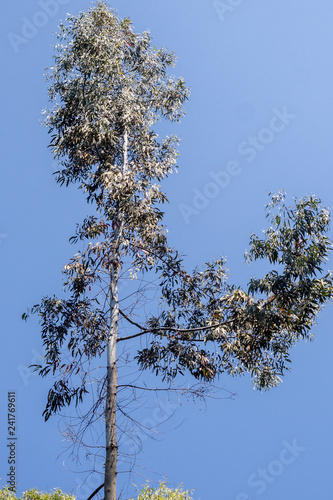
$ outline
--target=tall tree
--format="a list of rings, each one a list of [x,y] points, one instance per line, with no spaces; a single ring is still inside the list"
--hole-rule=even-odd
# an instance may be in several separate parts
[[[105,500],[116,500],[116,487],[118,452],[117,435],[117,346],[120,342],[135,343],[136,337],[146,337],[145,346],[132,354],[141,370],[151,369],[166,383],[187,372],[200,382],[211,382],[224,372],[233,375],[249,372],[259,390],[276,386],[288,365],[290,348],[300,339],[308,337],[320,309],[332,296],[332,276],[321,268],[331,249],[331,243],[326,234],[331,216],[316,197],[295,200],[292,207],[286,206],[283,193],[273,195],[268,210],[272,224],[262,240],[252,235],[248,260],[266,259],[276,267],[260,279],[252,278],[247,291],[228,283],[224,259],[218,259],[190,272],[184,268],[182,257],[168,243],[160,204],[169,201],[158,183],[176,169],[178,139],[174,135],[161,140],[153,129],[159,119],[180,120],[189,92],[182,78],[176,79],[167,74],[176,61],[173,53],[152,47],[149,33],[135,34],[128,18],[122,20],[101,1],[96,6],[60,25],[55,63],[51,69],[49,96],[55,107],[47,112],[46,123],[51,134],[50,146],[61,167],[56,180],[62,185],[76,183],[96,209],[77,228],[73,243],[82,240],[88,242],[85,250],[76,254],[64,268],[65,284],[70,298],[45,297],[31,311],[39,314],[45,353],[43,364],[36,367],[42,377],[51,372],[58,378],[50,389],[44,415],[46,420],[65,406],[82,401],[89,378],[88,365],[97,357],[106,356],[106,373],[101,385],[99,402],[105,400]],[[159,282],[161,305],[158,312],[138,320],[120,308],[118,294],[119,277],[128,280],[155,273]],[[119,328],[120,320],[128,323],[135,331],[125,336]]]

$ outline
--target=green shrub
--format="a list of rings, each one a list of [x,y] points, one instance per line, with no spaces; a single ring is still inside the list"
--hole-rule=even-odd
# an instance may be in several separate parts
[[[12,500],[16,499],[16,497],[14,493],[6,487],[1,490],[0,491],[0,500]]]
[[[193,500],[189,491],[183,491],[181,486],[176,489],[171,489],[166,486],[165,483],[161,483],[159,487],[155,489],[150,487],[149,485],[146,485],[137,498],[137,500]],[[36,489],[26,490],[19,499],[12,491],[5,487],[0,492],[0,500],[75,500],[75,496],[73,495],[66,494],[59,489],[56,489],[51,493],[40,492]]]
[[[171,489],[166,486],[165,483],[161,483],[161,485],[156,489],[151,488],[147,484],[138,496],[137,500],[194,500],[190,496],[190,491],[183,491],[181,487],[175,489]]]
[[[12,491],[5,487],[0,492],[0,500],[75,500],[75,495],[70,495],[63,493],[60,489],[56,489],[51,493],[40,492],[36,489],[27,490],[23,493],[22,497],[18,498]]]

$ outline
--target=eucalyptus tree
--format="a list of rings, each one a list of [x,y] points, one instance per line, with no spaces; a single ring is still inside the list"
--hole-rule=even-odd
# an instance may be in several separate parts
[[[85,249],[77,253],[63,269],[66,298],[46,297],[30,311],[40,315],[42,337],[45,353],[42,364],[35,367],[43,378],[50,372],[57,378],[50,389],[44,414],[46,420],[64,407],[82,401],[90,383],[88,366],[94,359],[105,358],[106,371],[101,384],[101,401],[105,399],[105,500],[115,500],[118,456],[117,431],[117,345],[121,342],[128,343],[131,356],[138,362],[138,370],[151,370],[169,386],[175,378],[187,373],[200,383],[210,383],[222,374],[251,374],[258,389],[268,389],[276,385],[288,366],[290,349],[299,339],[311,337],[311,329],[321,308],[332,296],[332,276],[322,270],[332,246],[327,236],[330,214],[315,196],[294,200],[292,207],[287,206],[282,193],[273,196],[267,208],[272,224],[261,239],[252,234],[248,260],[267,259],[274,268],[260,279],[251,279],[248,290],[228,284],[224,258],[217,259],[191,271],[186,269],[182,257],[168,243],[161,205],[168,201],[159,183],[177,168],[177,136],[159,139],[155,126],[161,118],[177,123],[184,114],[183,105],[190,95],[183,79],[170,76],[169,71],[175,64],[174,53],[153,47],[149,33],[136,34],[128,17],[122,20],[101,1],[96,6],[60,25],[54,65],[49,72],[49,95],[54,108],[46,112],[46,124],[51,135],[50,147],[60,164],[56,179],[62,185],[77,184],[94,207],[93,212],[78,225],[71,242],[86,241]],[[134,282],[138,277],[156,275],[160,292],[160,304],[156,311],[138,319],[120,307],[118,293],[120,278]],[[120,323],[131,325],[131,332],[119,327]],[[145,339],[144,347],[137,348],[136,340]]]

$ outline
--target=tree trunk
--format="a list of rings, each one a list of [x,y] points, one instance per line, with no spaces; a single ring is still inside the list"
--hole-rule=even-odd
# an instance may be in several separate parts
[[[107,376],[106,399],[105,417],[106,429],[106,456],[105,469],[104,492],[104,500],[116,500],[117,467],[118,453],[116,423],[117,389],[117,347],[119,316],[118,287],[118,282],[120,263],[120,251],[123,226],[122,214],[118,211],[117,221],[113,244],[113,254],[112,258],[113,264],[113,269],[111,274],[110,295],[110,327],[107,348]],[[128,133],[126,128],[124,132],[123,149],[123,173],[126,173],[128,166]]]
[[[116,268],[110,286],[111,298],[110,302],[111,310],[111,315],[110,330],[107,348],[107,372],[106,405],[105,413],[106,433],[106,453],[105,472],[104,491],[105,493],[104,500],[116,500],[116,490],[117,468],[118,452],[116,426],[117,383],[117,343],[119,315],[118,292],[118,271]]]

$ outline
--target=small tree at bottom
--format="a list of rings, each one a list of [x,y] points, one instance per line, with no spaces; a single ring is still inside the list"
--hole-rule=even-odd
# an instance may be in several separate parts
[[[192,500],[192,498],[189,491],[184,491],[181,486],[175,489],[171,489],[167,487],[165,483],[161,483],[161,484],[157,489],[152,488],[148,485],[142,490],[136,500]]]

